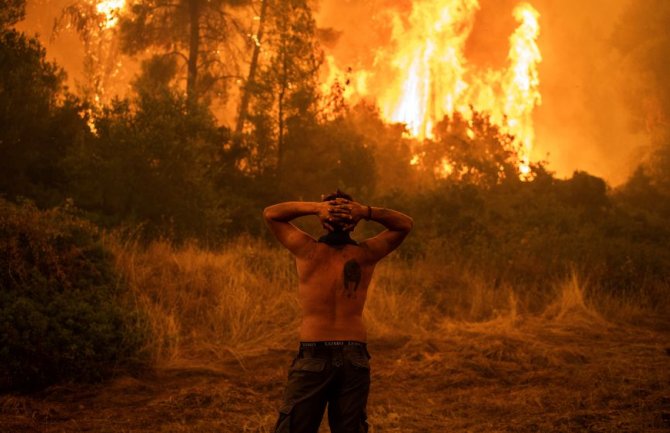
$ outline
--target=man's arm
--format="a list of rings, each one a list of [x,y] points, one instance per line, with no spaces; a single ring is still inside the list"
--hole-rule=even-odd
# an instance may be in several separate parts
[[[409,233],[413,226],[413,222],[412,218],[400,212],[386,208],[370,207],[370,216],[369,220],[378,222],[387,228],[375,237],[366,240],[361,245],[369,250],[371,260],[375,262],[383,258],[398,247]]]
[[[319,217],[326,226],[329,221],[333,221],[332,213],[335,212],[330,202],[284,202],[264,208],[263,216],[268,226],[277,239],[290,251],[296,256],[302,256],[315,239],[289,222],[294,219],[303,216],[314,215]]]

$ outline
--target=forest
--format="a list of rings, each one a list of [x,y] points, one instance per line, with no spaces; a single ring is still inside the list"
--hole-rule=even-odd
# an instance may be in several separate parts
[[[372,395],[371,422],[376,431],[634,431],[659,431],[670,426],[668,375],[650,366],[667,366],[670,295],[670,90],[660,58],[670,53],[670,40],[664,26],[670,18],[668,5],[648,0],[621,24],[612,43],[623,55],[632,56],[647,88],[638,91],[637,103],[654,93],[655,118],[631,101],[630,110],[638,125],[646,125],[653,146],[624,182],[613,187],[605,179],[578,169],[565,179],[550,171],[548,161],[524,161],[514,137],[484,111],[446,115],[435,124],[430,137],[414,138],[403,123],[388,122],[372,100],[348,101],[346,75],[323,86],[324,43],[332,34],[316,25],[312,0],[182,0],[138,0],[117,17],[119,51],[139,64],[126,95],[95,99],[102,81],[90,63],[90,83],[70,89],[64,68],[50,60],[38,37],[15,29],[25,16],[26,0],[0,1],[0,392],[0,424],[4,431],[30,431],[43,423],[58,431],[72,431],[74,421],[102,431],[269,431],[276,401],[265,395],[256,410],[242,400],[242,391],[263,394],[263,385],[227,383],[230,391],[215,391],[205,383],[218,380],[213,368],[259,368],[260,379],[271,383],[270,397],[279,395],[284,371],[262,370],[267,359],[286,363],[298,316],[293,261],[268,232],[261,215],[265,206],[287,200],[320,201],[320,195],[343,189],[358,202],[400,210],[414,218],[414,231],[378,271],[366,313],[372,347],[391,357],[413,350],[420,371],[459,372],[450,383],[469,407],[452,400],[435,404],[453,415],[424,425],[411,415],[421,408]],[[122,380],[129,375],[147,381],[143,386],[177,395],[172,411],[157,406],[127,424],[114,427],[114,391],[140,396],[142,386]],[[594,341],[634,341],[637,334],[641,351],[664,347],[647,358],[650,374],[625,383],[618,374],[641,362],[632,353],[601,351]],[[62,12],[61,20],[85,37],[110,19],[91,10],[93,3],[79,1]],[[540,413],[531,412],[528,395],[508,401],[492,390],[522,381],[531,372],[537,372]],[[91,383],[113,384],[95,389],[106,420],[97,425],[75,409]],[[385,368],[410,383],[416,379],[399,365],[379,359],[380,382]],[[471,424],[505,417],[486,408],[505,406],[510,415],[503,428]],[[365,222],[352,235],[360,240],[379,232],[379,226]],[[192,390],[171,368],[201,374]],[[589,397],[573,397],[595,376],[602,378]],[[316,237],[321,232],[316,220],[298,220],[298,225]],[[214,421],[229,404],[239,409],[230,421]],[[233,122],[222,121],[222,106],[234,111]],[[618,360],[607,374],[603,365],[610,356]],[[641,44],[648,32],[663,36]],[[556,337],[574,331],[574,340]]]

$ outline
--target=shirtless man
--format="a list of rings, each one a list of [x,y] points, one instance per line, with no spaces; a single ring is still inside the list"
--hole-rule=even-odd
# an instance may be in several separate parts
[[[317,433],[327,404],[330,429],[332,433],[359,433],[368,431],[366,407],[370,383],[369,354],[366,347],[367,335],[362,316],[368,288],[376,263],[400,245],[411,229],[414,222],[410,217],[394,210],[361,205],[340,190],[323,198],[323,202],[289,202],[273,205],[264,210],[263,216],[273,234],[295,256],[299,281],[298,293],[302,312],[299,351],[291,366],[275,433]],[[371,220],[382,224],[387,229],[374,237],[357,244],[349,235],[361,219]],[[318,241],[289,222],[294,218],[316,214],[327,231]]]

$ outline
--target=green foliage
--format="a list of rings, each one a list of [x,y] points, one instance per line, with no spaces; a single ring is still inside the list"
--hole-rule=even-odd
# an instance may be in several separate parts
[[[226,222],[226,209],[215,189],[215,181],[230,175],[234,168],[222,145],[226,140],[226,129],[216,127],[210,112],[202,106],[189,107],[185,98],[171,86],[176,66],[173,60],[157,57],[144,64],[144,74],[135,83],[137,95],[131,107],[131,101],[117,101],[96,120],[97,135],[72,151],[67,160],[72,181],[71,188],[77,205],[101,216],[100,222],[115,224],[145,224],[145,234],[151,236],[166,235],[178,240],[190,237],[219,238]]]
[[[423,187],[420,178],[420,174],[411,163],[413,157],[412,142],[403,136],[404,126],[399,124],[391,125],[384,122],[381,118],[377,108],[364,102],[362,102],[345,111],[344,116],[346,123],[345,128],[350,129],[355,134],[361,137],[364,148],[371,152],[373,167],[359,167],[368,174],[372,172],[373,182],[368,189],[368,199],[375,195],[386,195],[392,190],[415,191]]]
[[[74,141],[82,139],[86,132],[86,126],[78,113],[81,109],[77,101],[63,92],[64,73],[54,64],[46,61],[44,49],[35,38],[30,38],[13,30],[0,31],[0,84],[0,163],[0,191],[11,198],[21,195],[32,197],[39,205],[53,205],[61,201],[66,176],[60,164],[67,149]]]
[[[620,187],[615,193],[615,199],[629,209],[629,211],[635,214],[642,214],[648,217],[652,217],[656,215],[670,220],[670,197],[666,190],[665,194],[662,187],[658,185],[655,178],[647,174],[647,169],[643,165],[638,167],[625,184]]]
[[[86,381],[102,379],[121,366],[136,358],[146,338],[139,330],[137,313],[125,311],[120,302],[125,290],[122,281],[115,275],[111,256],[101,243],[97,230],[89,223],[74,217],[65,208],[42,212],[29,203],[18,206],[0,199],[0,389],[41,387],[57,381],[69,380]]]
[[[491,123],[487,116],[475,113],[471,122],[466,121],[458,112],[452,118],[446,117],[435,126],[435,140],[426,140],[421,151],[425,166],[433,171],[446,163],[448,167],[448,172],[439,173],[441,177],[453,182],[461,182],[490,187],[504,181],[518,181],[519,175],[517,166],[516,153],[513,148],[513,137],[501,133],[497,127]]]
[[[259,66],[258,78],[248,85],[251,98],[251,111],[247,117],[250,128],[243,141],[247,151],[243,167],[251,173],[261,173],[265,171],[288,172],[288,167],[293,166],[295,161],[287,162],[288,152],[296,152],[296,146],[308,147],[310,142],[306,134],[313,133],[317,117],[318,89],[318,74],[323,56],[315,37],[316,25],[309,3],[304,0],[290,0],[290,1],[270,3],[264,40],[264,60]],[[295,139],[300,136],[306,139],[304,144]]]
[[[434,189],[409,195],[403,194],[381,198],[386,205],[403,209],[415,219],[415,229],[401,252],[406,255],[422,255],[428,252],[442,251],[445,261],[452,261],[454,256],[496,284],[503,282],[517,288],[550,290],[552,281],[562,278],[575,268],[589,277],[592,284],[612,293],[638,293],[658,284],[667,284],[670,277],[670,252],[667,247],[670,240],[670,226],[667,219],[633,211],[608,193],[603,180],[577,171],[570,180],[559,180],[540,170],[533,181],[504,183],[489,188],[469,183],[444,183]]]
[[[336,119],[321,125],[314,123],[309,125],[289,123],[289,132],[286,138],[284,163],[280,175],[282,192],[285,196],[303,197],[307,200],[317,200],[321,194],[340,188],[358,197],[362,193],[369,197],[374,189],[375,182],[374,173],[374,161],[371,149],[366,144],[363,137],[355,132],[343,119]]]

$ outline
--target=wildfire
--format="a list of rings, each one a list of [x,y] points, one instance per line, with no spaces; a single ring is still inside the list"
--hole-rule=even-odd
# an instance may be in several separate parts
[[[113,28],[118,22],[118,15],[120,11],[124,8],[125,4],[125,0],[104,0],[97,3],[96,10],[99,14],[104,15],[104,21],[102,25],[104,29]]]
[[[117,34],[113,31],[119,20],[119,15],[126,5],[126,0],[85,0],[88,4],[94,7],[98,15],[95,19],[95,25],[91,27],[88,34],[84,37],[87,60],[85,64],[88,82],[87,89],[90,94],[92,106],[81,114],[86,118],[90,131],[97,134],[95,124],[95,110],[101,108],[108,96],[107,91],[110,84],[121,68],[121,62],[117,57],[118,53]]]
[[[459,111],[468,122],[472,120],[473,111],[487,113],[501,131],[515,136],[521,174],[529,173],[530,156],[534,139],[532,116],[534,108],[541,103],[537,67],[542,57],[536,42],[540,31],[538,22],[539,14],[529,3],[519,3],[512,12],[518,26],[509,39],[509,48],[506,67],[499,70],[480,70],[469,64],[464,54],[466,42],[472,31],[476,13],[480,8],[478,0],[422,0],[412,2],[412,10],[407,18],[399,12],[391,12],[392,32],[391,42],[376,54],[374,71],[360,71],[358,80],[351,79],[354,95],[360,97],[375,97],[382,115],[388,121],[404,123],[411,135],[420,139],[433,137],[433,126],[444,117]],[[360,77],[383,82],[384,86],[373,95]],[[334,61],[329,61],[332,80]]]
[[[440,120],[457,112],[468,122],[472,122],[474,112],[486,113],[502,132],[514,136],[520,172],[522,176],[530,173],[531,154],[534,140],[533,111],[541,102],[537,67],[542,58],[537,42],[540,30],[537,10],[529,3],[520,3],[512,10],[517,26],[510,36],[506,65],[499,69],[481,69],[469,63],[465,55],[465,47],[475,25],[475,18],[480,7],[479,0],[415,0],[403,5],[405,10],[386,8],[379,12],[389,26],[390,37],[387,44],[376,51],[373,65],[366,69],[341,71],[334,56],[326,56],[328,76],[323,88],[327,91],[336,80],[347,83],[341,88],[344,99],[375,98],[382,116],[386,121],[405,124],[409,134],[419,139],[433,138],[433,128]],[[118,23],[119,15],[126,6],[126,0],[87,0],[94,4],[102,19],[100,38],[101,43],[114,36],[112,30]],[[454,170],[445,158],[435,170],[445,176]],[[104,93],[104,80],[113,73],[107,70],[96,85],[96,97]],[[420,155],[414,155],[411,165],[420,165],[422,161]],[[465,131],[469,138],[474,138],[474,131],[469,128]],[[114,44],[110,42],[106,49],[111,51]]]

